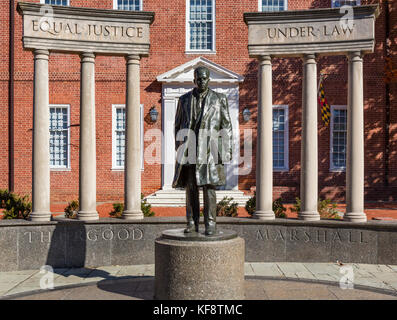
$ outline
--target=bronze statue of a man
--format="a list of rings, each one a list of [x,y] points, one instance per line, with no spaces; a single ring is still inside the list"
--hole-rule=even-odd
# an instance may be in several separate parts
[[[194,70],[194,82],[197,87],[179,98],[175,121],[175,135],[177,155],[173,184],[174,188],[186,187],[186,208],[187,226],[184,233],[198,232],[200,212],[199,193],[199,187],[203,187],[205,235],[212,235],[216,234],[216,186],[225,185],[224,163],[230,161],[232,157],[232,128],[227,99],[225,95],[216,92],[208,88],[210,73],[206,67],[199,67]]]

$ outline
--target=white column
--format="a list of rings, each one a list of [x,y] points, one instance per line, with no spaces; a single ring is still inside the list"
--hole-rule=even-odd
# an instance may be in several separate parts
[[[258,93],[258,110],[257,133],[256,175],[256,210],[253,217],[262,220],[271,220],[275,219],[275,215],[272,209],[273,189],[273,161],[272,138],[273,133],[272,126],[273,111],[272,102],[272,70],[271,57],[267,55],[259,58]]]
[[[317,209],[318,197],[318,149],[317,104],[317,66],[314,54],[306,54],[303,58],[303,90],[302,95],[303,99],[302,108],[302,130],[301,153],[301,207],[297,218],[309,221],[320,220],[320,216]]]
[[[32,212],[30,215],[30,221],[48,221],[51,219],[50,204],[50,170],[49,163],[50,159],[49,152],[49,83],[48,70],[49,50],[36,49],[34,52],[34,90],[33,113],[33,152],[32,175]]]
[[[367,218],[364,212],[364,122],[363,87],[363,60],[360,52],[353,52],[348,55],[348,95],[347,136],[346,182],[346,200],[347,206],[344,220],[355,222],[366,222]]]
[[[79,206],[78,219],[86,221],[91,220],[97,220],[99,216],[96,210],[96,140],[95,117],[95,55],[92,53],[81,53],[81,89],[80,98],[81,102],[80,107],[80,158],[79,167],[80,171],[79,182]]]
[[[127,71],[126,98],[126,114],[125,137],[125,194],[124,211],[122,215],[122,219],[143,219],[143,214],[141,210],[141,148],[140,143],[141,139],[140,124],[140,57],[137,55],[129,55],[126,57]]]

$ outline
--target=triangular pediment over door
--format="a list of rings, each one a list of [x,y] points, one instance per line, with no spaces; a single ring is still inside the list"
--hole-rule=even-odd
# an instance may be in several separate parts
[[[243,81],[243,77],[203,57],[199,57],[186,63],[176,67],[169,71],[158,76],[157,80],[163,84],[162,89],[162,126],[163,130],[162,153],[162,190],[171,190],[175,167],[175,152],[174,123],[176,110],[179,97],[194,88],[193,77],[194,79],[194,69],[200,66],[206,66],[210,71],[210,82],[209,87],[213,90],[224,94],[228,97],[229,110],[232,122],[234,141],[234,155],[239,155],[240,140],[239,129],[239,83]],[[226,180],[226,185],[225,189],[234,190],[238,190],[238,157],[234,157],[231,163],[225,166]]]

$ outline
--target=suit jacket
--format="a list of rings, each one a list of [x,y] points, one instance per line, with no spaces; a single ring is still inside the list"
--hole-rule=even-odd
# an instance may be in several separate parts
[[[197,139],[191,127],[192,117],[193,117],[192,110],[193,99],[196,99],[192,90],[179,98],[175,119],[175,126],[174,130],[175,138],[175,146],[177,153],[177,158],[175,166],[175,173],[173,183],[173,188],[186,187],[185,179],[182,174],[182,167],[193,159],[196,165],[196,178],[198,186],[207,185],[225,185],[226,182],[224,170],[224,162],[229,162],[232,157],[232,149],[233,141],[232,128],[227,99],[225,95],[209,89],[204,102],[203,107],[200,128]]]

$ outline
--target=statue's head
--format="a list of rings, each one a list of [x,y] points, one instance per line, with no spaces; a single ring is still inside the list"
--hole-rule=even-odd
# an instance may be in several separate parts
[[[198,66],[194,71],[194,82],[200,92],[204,92],[208,87],[209,82],[210,78],[210,72],[208,68],[202,66]]]

